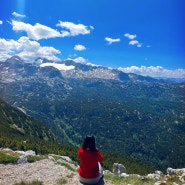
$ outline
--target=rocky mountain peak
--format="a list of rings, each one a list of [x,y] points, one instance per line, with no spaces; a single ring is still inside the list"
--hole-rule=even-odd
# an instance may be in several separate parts
[[[139,75],[133,74],[128,74],[118,70],[100,66],[95,66],[79,63],[76,62],[72,60],[68,60],[62,61],[56,63],[47,59],[37,58],[34,63],[26,63],[18,56],[13,56],[5,61],[2,66],[0,64],[1,71],[6,71],[7,68],[12,69],[14,73],[14,79],[18,75],[20,79],[21,76],[25,78],[25,77],[34,76],[37,78],[39,72],[39,77],[41,77],[45,78],[48,74],[49,79],[51,77],[58,77],[68,79],[68,78],[73,79],[91,79],[108,80],[112,80],[122,82],[143,82],[160,81],[149,77],[144,77]],[[10,72],[9,75],[9,79],[12,74]]]
[[[24,62],[19,56],[15,55],[16,56],[13,56],[5,61],[8,62],[12,62],[17,63],[22,62],[20,63]]]

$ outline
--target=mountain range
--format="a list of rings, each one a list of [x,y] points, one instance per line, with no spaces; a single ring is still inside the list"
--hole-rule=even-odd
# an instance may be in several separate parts
[[[37,58],[34,63],[26,63],[19,56],[15,56],[0,63],[0,97],[8,103],[22,111],[26,114],[44,123],[55,135],[59,142],[72,144],[78,146],[86,135],[91,134],[95,135],[97,139],[97,145],[102,150],[127,155],[141,161],[146,162],[160,168],[173,167],[183,167],[185,163],[184,155],[185,151],[185,83],[177,83],[164,80],[159,80],[149,77],[145,77],[131,73],[127,74],[115,69],[98,66],[87,65],[68,60],[55,63],[46,59]]]

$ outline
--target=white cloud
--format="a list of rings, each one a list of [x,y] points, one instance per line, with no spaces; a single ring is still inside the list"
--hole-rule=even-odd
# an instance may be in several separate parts
[[[27,15],[20,14],[16,12],[13,12],[12,15],[16,17],[23,18],[27,17],[25,16]]]
[[[137,43],[137,47],[142,47],[142,44],[140,42],[138,45]]]
[[[82,57],[78,57],[76,58],[68,58],[65,60],[72,60],[77,63],[87,64],[88,62],[88,60]]]
[[[42,39],[46,39],[51,38],[60,37],[62,36],[61,33],[47,26],[37,23],[33,26],[31,24],[18,21],[12,20],[12,21],[11,25],[12,24],[14,32],[15,31],[25,31],[30,39],[38,40]]]
[[[129,42],[129,45],[136,45],[140,43],[136,40],[133,40]]]
[[[64,71],[68,70],[72,70],[75,69],[75,66],[70,65],[72,66],[67,66],[64,64],[50,63],[43,63],[39,66],[41,67],[45,67],[50,66],[57,68],[59,70],[66,70]]]
[[[75,57],[71,58],[67,58],[66,60],[73,60],[74,62],[84,64],[90,66],[96,66],[97,67],[102,65],[100,65],[94,64],[88,61],[89,60],[82,57],[73,58]]]
[[[2,22],[4,21],[0,20],[0,25],[4,23]]]
[[[75,24],[71,22],[67,22],[59,21],[59,23],[55,26],[57,26],[61,27],[65,29],[60,32],[56,30],[45,25],[39,24],[41,23],[37,23],[34,25],[32,25],[28,23],[25,23],[21,21],[12,20],[11,24],[13,28],[11,28],[15,31],[24,31],[26,32],[28,37],[31,39],[37,40],[44,39],[59,37],[76,36],[82,34],[82,35],[89,34],[91,30],[95,29],[93,28],[95,27],[91,26],[88,27],[82,24]],[[16,15],[15,11],[14,14]]]
[[[82,24],[75,24],[71,22],[58,21],[60,22],[56,25],[62,28],[66,29],[67,30],[63,30],[61,31],[62,37],[71,36],[76,36],[81,34],[82,35],[90,34],[90,31],[95,28],[92,26],[88,27]]]
[[[138,47],[142,47],[142,44],[137,40],[132,40],[136,38],[136,35],[128,34],[130,33],[125,33],[124,36],[130,40],[129,43],[129,45],[136,45]]]
[[[115,42],[120,42],[120,39],[118,38],[114,39],[107,37],[105,39],[108,43],[110,45]]]
[[[54,55],[60,54],[60,51],[52,47],[41,46],[37,41],[32,41],[27,37],[22,37],[17,40],[17,41],[12,39],[10,40],[0,39],[0,46],[1,44],[0,53],[0,60],[5,60],[10,57],[14,55],[18,55],[22,58],[27,61],[33,61],[37,58],[39,57],[46,58],[50,60],[54,60],[55,61],[60,60],[59,58]]]
[[[86,50],[86,47],[82,45],[75,45],[74,47],[74,51],[75,50],[79,51]]]
[[[0,60],[5,60],[13,55],[14,55],[16,49],[17,52],[18,43],[14,40],[12,38],[11,40],[7,40],[3,38],[0,38],[0,47],[1,45],[0,52]]]
[[[129,45],[137,45],[137,47],[141,47],[142,45],[142,44],[138,42],[140,41],[135,40],[131,40],[129,43]]]
[[[82,57],[77,57],[79,58],[71,59],[77,63],[82,63],[83,64],[87,63],[87,59],[86,59]]]
[[[87,63],[86,64],[86,65],[96,67],[100,67],[102,65],[97,65],[89,62]]]
[[[169,70],[164,68],[160,66],[148,66],[150,67],[143,66],[139,67],[135,66],[130,66],[132,67],[121,68],[121,67],[117,69],[126,73],[133,73],[138,74],[144,76],[150,76],[156,78],[156,77],[167,78],[185,78],[185,69],[181,69]]]
[[[130,33],[125,33],[124,36],[131,40],[136,38],[136,35],[128,34]]]

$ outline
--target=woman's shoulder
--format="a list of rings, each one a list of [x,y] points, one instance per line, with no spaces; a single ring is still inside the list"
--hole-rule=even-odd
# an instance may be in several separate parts
[[[78,152],[83,151],[82,147],[81,146],[78,150]]]

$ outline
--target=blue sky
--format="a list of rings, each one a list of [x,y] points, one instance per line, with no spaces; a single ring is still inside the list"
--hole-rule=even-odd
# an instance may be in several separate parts
[[[2,62],[13,55],[18,55],[25,60],[32,61],[38,57],[47,58],[54,61],[60,60],[71,59],[77,62],[106,66],[104,67],[118,68],[125,72],[133,72],[144,75],[185,78],[185,17],[184,12],[185,4],[185,0],[90,0],[0,0],[0,59]]]

